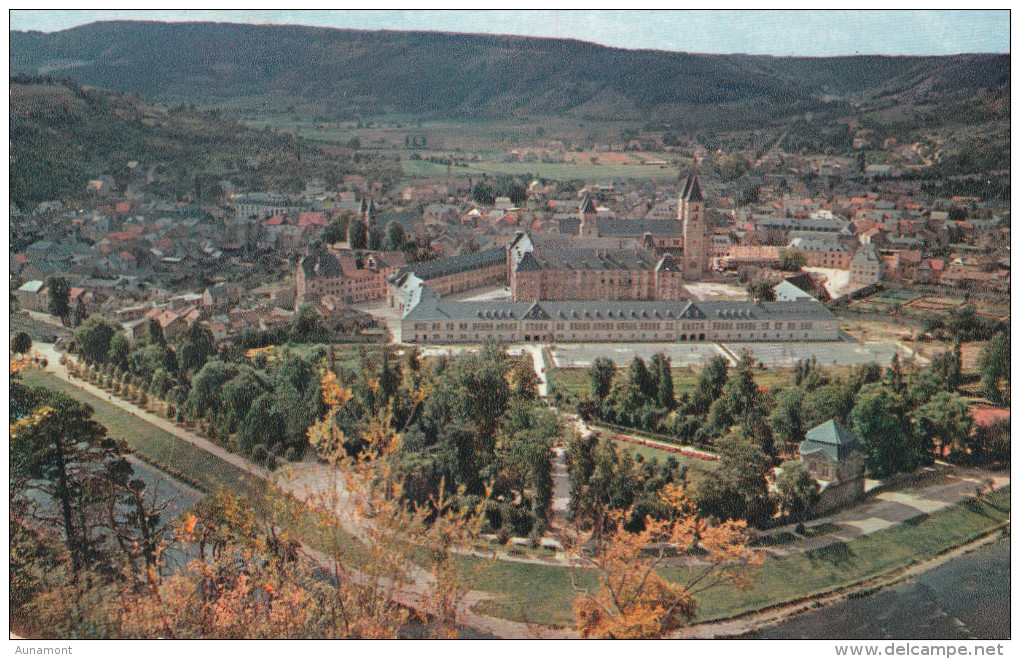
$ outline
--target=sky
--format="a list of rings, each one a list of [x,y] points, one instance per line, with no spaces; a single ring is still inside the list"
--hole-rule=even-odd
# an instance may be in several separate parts
[[[614,47],[708,53],[734,53],[807,56],[828,56],[862,54],[908,55],[940,55],[967,52],[1010,53],[1010,15],[1008,10],[958,11],[936,10],[881,11],[877,10],[719,10],[711,11],[641,10],[309,10],[60,10],[10,10],[10,30],[56,31],[100,20],[208,21],[265,24],[298,24],[340,28],[438,31],[520,35],[579,39]]]

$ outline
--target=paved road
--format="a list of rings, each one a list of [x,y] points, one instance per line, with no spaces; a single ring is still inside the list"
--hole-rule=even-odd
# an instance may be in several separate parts
[[[773,556],[787,556],[879,531],[921,514],[934,512],[974,496],[975,488],[991,476],[997,489],[1010,484],[1010,472],[989,472],[951,467],[947,472],[919,485],[891,492],[883,492],[865,500],[862,504],[834,515],[812,521],[811,526],[828,522],[839,526],[836,532],[765,550]],[[349,493],[337,471],[311,460],[291,465],[272,473],[200,436],[118,398],[110,398],[107,392],[81,380],[70,378],[65,368],[59,365],[60,354],[49,344],[37,344],[36,349],[49,359],[47,369],[60,378],[100,398],[105,397],[120,408],[249,473],[277,484],[283,491],[291,493],[299,500],[333,509],[341,517],[348,532],[364,541],[368,541],[366,521],[353,513]],[[473,613],[468,609],[472,603],[493,597],[490,593],[472,592],[465,601],[461,615],[466,624],[508,638],[529,638],[540,628]],[[565,520],[566,505],[569,499],[569,487],[564,450],[559,448],[554,461],[554,517]],[[561,552],[552,558],[512,556],[499,549],[494,555],[501,560],[542,564],[571,565],[571,559]],[[414,577],[418,592],[411,594],[420,598],[431,577],[425,570]],[[464,550],[462,554],[493,557],[493,553]],[[587,426],[575,418],[575,427],[581,432]],[[541,628],[543,635],[563,631]],[[791,525],[774,531],[793,530]]]

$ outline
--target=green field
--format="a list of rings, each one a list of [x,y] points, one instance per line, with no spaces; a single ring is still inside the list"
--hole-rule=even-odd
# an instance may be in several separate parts
[[[768,560],[755,574],[754,589],[747,591],[719,590],[701,596],[699,620],[724,618],[839,588],[889,573],[938,555],[1009,523],[1010,503],[1008,486],[979,501],[969,501],[864,537],[788,558]],[[275,521],[316,549],[326,552],[335,541],[351,564],[361,566],[368,556],[364,546],[302,505],[273,492],[238,469],[194,447],[120,409],[46,373],[34,369],[23,376],[27,384],[61,391],[93,406],[96,419],[108,428],[112,436],[123,438],[134,451],[159,466],[166,466],[206,489],[224,487],[251,495],[255,506],[262,511],[272,508]],[[570,625],[575,592],[571,574],[577,587],[593,587],[595,574],[561,567],[458,556],[452,558],[466,587],[495,594],[474,607],[479,612],[513,620],[556,625]],[[676,569],[663,570],[667,578],[676,577]]]
[[[571,162],[559,163],[480,161],[453,167],[451,172],[454,176],[495,175],[529,176],[543,179],[561,181],[577,179],[592,183],[609,181],[619,179],[648,179],[675,180],[677,169],[673,167],[635,163],[621,164],[616,163],[594,164],[587,162]],[[408,179],[442,178],[447,176],[447,166],[422,160],[415,161],[402,157],[401,165]]]
[[[23,379],[29,386],[42,387],[61,392],[93,408],[95,419],[106,427],[110,436],[125,441],[130,448],[144,459],[169,472],[179,474],[205,491],[213,491],[221,487],[227,488],[250,494],[252,490],[252,477],[239,468],[227,463],[118,407],[46,372],[36,369],[31,369],[23,374]]]
[[[699,599],[699,622],[721,619],[827,592],[893,573],[916,563],[930,559],[1008,524],[1010,516],[1009,487],[992,494],[982,501],[968,501],[870,535],[787,558],[767,560],[755,573],[752,590],[721,589],[704,593]],[[499,598],[481,602],[475,606],[475,611],[513,620],[552,625],[568,625],[572,620],[572,603],[577,594],[571,584],[570,569],[536,565],[497,563],[465,578],[471,587],[503,594]],[[593,572],[576,571],[574,576],[578,586],[590,587],[596,582]],[[678,578],[678,568],[666,568],[661,571],[666,578]]]
[[[60,379],[48,372],[32,369],[22,375],[27,385],[61,392],[93,407],[95,419],[106,427],[110,436],[124,440],[135,454],[171,475],[177,475],[207,492],[225,489],[247,496],[256,510],[270,512],[278,526],[290,530],[297,537],[319,551],[329,552],[332,542],[330,536],[336,528],[323,523],[321,516],[282,494],[262,480],[160,429],[112,404]],[[349,561],[356,566],[365,564],[368,556],[367,549],[350,535],[340,531],[336,536],[336,542]]]
[[[551,382],[553,390],[559,390],[563,396],[573,396],[576,400],[590,393],[590,379],[587,369],[581,368],[555,368],[550,369],[552,373]],[[764,387],[771,390],[786,385],[791,376],[789,370],[768,368],[754,371],[755,380],[759,387]],[[679,397],[685,393],[692,394],[697,385],[698,372],[688,368],[672,368],[675,395]],[[626,367],[618,367],[614,384],[624,382],[626,378]]]

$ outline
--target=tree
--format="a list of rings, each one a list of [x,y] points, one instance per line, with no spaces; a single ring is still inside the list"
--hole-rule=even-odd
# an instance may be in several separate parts
[[[972,428],[973,421],[967,401],[955,393],[942,391],[938,393],[926,404],[915,411],[914,418],[914,425],[918,440],[924,449],[934,454],[935,458],[943,458],[949,449],[956,451],[964,446]]]
[[[796,460],[791,460],[783,463],[780,467],[781,473],[776,482],[777,497],[780,510],[786,515],[796,521],[801,522],[809,510],[819,499],[819,485],[810,474],[803,462]]]
[[[355,215],[350,211],[344,211],[334,218],[331,221],[323,230],[320,237],[323,242],[331,244],[344,241],[346,239],[348,226],[350,219]]]
[[[776,405],[767,419],[774,438],[781,446],[786,454],[793,455],[800,443],[804,441],[806,430],[804,426],[802,415],[802,407],[804,396],[803,391],[797,387],[789,387],[782,390],[777,398]]]
[[[94,316],[84,323],[75,333],[75,343],[77,354],[87,362],[99,364],[105,363],[109,350],[111,341],[117,329],[102,317]]]
[[[27,353],[32,347],[32,341],[30,336],[25,331],[18,331],[11,340],[11,353],[23,355]]]
[[[616,511],[607,516],[605,527],[589,533],[585,543],[592,549],[580,556],[581,565],[595,571],[598,579],[598,590],[574,588],[580,592],[574,603],[575,627],[583,638],[615,639],[630,638],[662,638],[688,624],[696,615],[699,596],[707,591],[731,587],[743,589],[750,587],[747,568],[761,563],[761,557],[748,548],[745,523],[738,521],[709,524],[698,517],[682,489],[669,485],[660,496],[661,503],[670,513],[662,520],[645,519],[640,531],[628,531],[624,523],[633,511]],[[689,552],[700,550],[698,563],[683,567],[675,580],[667,580],[658,571],[671,551]]]
[[[52,498],[56,506],[54,521],[62,529],[74,574],[97,566],[104,560],[108,527],[99,515],[107,500],[113,495],[111,484],[125,484],[131,473],[130,464],[117,453],[114,443],[106,437],[106,430],[92,418],[92,408],[59,393],[37,394],[38,404],[32,412],[18,419],[11,427],[11,471],[13,480],[30,479],[37,488]],[[46,518],[55,513],[41,505],[35,516]]]
[[[203,323],[195,322],[188,326],[182,334],[178,347],[180,366],[188,372],[194,372],[202,368],[215,351],[216,343],[215,338],[210,330]]]
[[[671,411],[677,407],[677,402],[675,397],[671,363],[670,359],[660,352],[653,355],[650,375],[656,384],[656,404],[661,408]]]
[[[776,507],[769,494],[767,477],[772,465],[770,458],[748,435],[741,426],[734,426],[727,435],[717,440],[716,445],[720,458],[720,467],[706,475],[699,484],[696,494],[697,507],[702,514],[725,520],[745,519],[749,524],[760,525],[772,517]]]
[[[372,251],[383,249],[384,234],[377,227],[373,227],[368,231],[367,248]]]
[[[350,249],[366,249],[368,241],[368,231],[367,226],[362,219],[355,217],[350,220],[347,229],[347,239]]]
[[[790,272],[798,272],[808,263],[805,254],[798,248],[792,247],[781,251],[780,260],[780,267],[783,271]]]
[[[1010,380],[1010,365],[1011,361],[1010,346],[1010,335],[1006,332],[999,332],[984,346],[979,358],[978,367],[985,393],[990,399],[996,402],[1000,401],[1002,397],[999,387],[999,382],[1004,379],[1008,384]]]
[[[774,283],[767,279],[756,279],[748,284],[747,289],[750,298],[754,301],[775,301]]]
[[[386,249],[394,251],[399,251],[403,249],[406,241],[405,231],[403,225],[396,221],[392,221],[386,225],[385,234],[385,241]]]
[[[140,345],[151,346],[166,345],[166,341],[162,325],[156,318],[149,318],[145,326],[145,330]]]
[[[599,357],[594,360],[588,371],[590,382],[591,393],[600,403],[604,401],[609,394],[615,377],[616,369],[615,363],[610,359],[603,357]]]
[[[131,350],[130,342],[127,337],[123,332],[116,332],[111,339],[107,353],[106,362],[122,369],[126,367]]]
[[[521,206],[527,200],[527,189],[521,181],[515,178],[511,178],[506,183],[504,187],[503,192],[510,200],[514,206]]]
[[[496,195],[490,183],[484,179],[477,182],[472,189],[472,197],[477,203],[488,206],[494,204]]]
[[[70,285],[64,277],[51,275],[46,278],[45,283],[48,290],[48,297],[47,310],[49,314],[62,318],[66,318],[69,314],[69,307]]]
[[[853,429],[863,443],[869,471],[875,477],[882,478],[901,472],[912,471],[922,464],[923,451],[910,424],[906,406],[901,396],[884,384],[875,383],[863,386],[859,393],[851,414]]]
[[[313,305],[309,304],[303,304],[297,310],[291,323],[290,334],[291,340],[298,343],[314,339],[321,336],[325,333],[321,318]]]
[[[716,357],[712,358],[699,374],[697,384],[686,413],[694,415],[703,415],[707,413],[713,401],[719,397],[726,382],[729,368],[729,361],[722,357]]]
[[[658,382],[653,378],[644,361],[641,357],[635,356],[630,363],[628,367],[628,383],[632,389],[640,392],[642,403],[655,401],[657,397]]]

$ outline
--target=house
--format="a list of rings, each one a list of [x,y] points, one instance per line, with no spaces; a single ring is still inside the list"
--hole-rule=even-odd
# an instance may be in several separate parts
[[[15,297],[17,298],[20,308],[25,310],[45,312],[47,308],[46,289],[42,280],[32,280],[26,282],[15,291]]]
[[[811,474],[821,485],[820,499],[815,508],[816,513],[826,512],[859,500],[864,494],[864,456],[861,442],[855,434],[836,420],[830,420],[809,430],[799,448],[800,459]]]
[[[921,284],[936,284],[940,281],[945,265],[944,259],[922,259],[915,268],[913,282]]]
[[[884,273],[884,265],[877,252],[874,245],[869,243],[861,246],[850,262],[850,284],[855,288],[860,288],[874,284],[881,280]]]

